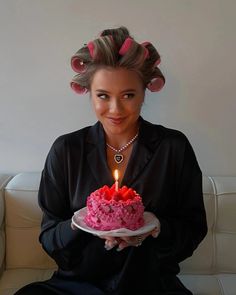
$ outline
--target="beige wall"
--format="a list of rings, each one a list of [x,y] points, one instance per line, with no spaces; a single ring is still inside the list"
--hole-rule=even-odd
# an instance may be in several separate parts
[[[143,113],[143,117],[155,123],[182,130],[189,138],[195,150],[204,174],[213,175],[236,175],[236,159],[235,155],[236,139],[235,133],[236,119],[235,84],[236,60],[235,56],[236,48],[235,32],[236,22],[235,14],[236,8],[236,0],[111,0],[18,0],[0,1],[0,172],[38,171],[42,169],[46,155],[52,143],[57,136],[96,122],[87,96],[81,97],[75,95],[69,88],[69,82],[74,73],[70,68],[70,56],[87,41],[95,37],[103,28],[126,25],[139,41],[150,40],[156,45],[162,56],[161,68],[165,74],[167,82],[164,90],[158,94],[147,93]]]

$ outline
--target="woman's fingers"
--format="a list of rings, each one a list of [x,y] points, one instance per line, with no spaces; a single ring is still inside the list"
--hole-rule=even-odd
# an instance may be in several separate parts
[[[114,247],[118,245],[119,241],[119,238],[108,236],[99,236],[100,238],[105,240],[105,244],[104,246],[106,250],[110,250]]]
[[[142,235],[138,236],[130,237],[125,237],[121,238],[121,240],[118,246],[117,250],[120,251],[127,247],[132,246],[136,247],[141,246],[142,243],[145,238],[145,236],[141,236]]]
[[[151,234],[153,238],[157,238],[160,232],[159,228],[157,227],[155,228],[154,228],[152,232],[151,233]]]
[[[121,240],[117,248],[117,251],[120,251],[127,247],[132,246],[130,244],[123,240]]]
[[[153,238],[157,238],[159,234],[160,231],[157,226],[156,228],[155,228],[151,231],[145,234],[136,236],[128,237],[120,237],[103,236],[99,236],[100,238],[105,240],[105,244],[104,246],[106,250],[110,250],[115,247],[117,246],[117,251],[120,251],[126,248],[127,247],[133,246],[136,247],[141,246],[143,242],[147,237],[151,235]]]
[[[105,245],[104,246],[106,250],[110,250],[116,246],[118,245],[118,240],[116,239],[112,239],[114,240],[107,240],[105,241]]]

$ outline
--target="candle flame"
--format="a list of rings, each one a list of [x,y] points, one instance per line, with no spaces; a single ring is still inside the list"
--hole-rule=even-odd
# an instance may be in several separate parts
[[[119,174],[118,169],[115,169],[114,172],[114,177],[117,182],[119,178]]]

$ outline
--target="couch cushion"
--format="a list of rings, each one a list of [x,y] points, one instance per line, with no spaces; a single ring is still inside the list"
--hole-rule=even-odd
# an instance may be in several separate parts
[[[219,274],[215,275],[180,275],[179,277],[186,287],[190,289],[193,293],[195,295],[235,295],[236,293],[236,274]]]
[[[11,295],[15,293],[15,291],[28,284],[35,281],[42,281],[46,280],[51,277],[51,276],[53,272],[52,270],[46,270],[26,269],[16,269],[12,270],[7,270],[4,272],[2,277],[0,281],[0,294],[3,295]]]
[[[40,178],[40,173],[22,173],[24,174],[19,174],[10,181],[6,187],[5,193],[6,213],[6,269],[21,268],[55,268],[55,262],[43,251],[41,246],[38,241],[38,235],[39,235],[42,213],[38,205],[37,195]]]
[[[236,224],[235,219],[236,213],[236,186],[235,177],[214,177],[214,185],[217,198],[217,215],[215,232],[217,252],[216,259],[216,269],[220,272],[225,272],[227,273],[232,272],[236,273]]]
[[[217,276],[211,275],[180,275],[179,277],[180,279],[187,288],[192,291],[194,295],[226,295],[223,291],[221,284]]]
[[[0,174],[0,227],[3,221],[4,215],[4,198],[3,194],[5,186],[7,183],[8,182],[9,182],[12,177],[12,176],[4,174]]]
[[[4,201],[4,191],[5,185],[9,182],[12,177],[12,176],[4,174],[0,174],[0,276],[2,271],[3,265],[3,260],[5,256],[5,240],[4,225],[5,227],[4,220],[4,210],[5,206]]]
[[[220,274],[216,276],[218,279],[221,285],[222,290],[224,295],[235,295],[236,293],[236,274]]]

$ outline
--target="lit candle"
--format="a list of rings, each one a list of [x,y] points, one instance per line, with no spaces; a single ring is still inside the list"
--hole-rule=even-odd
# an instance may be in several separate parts
[[[115,169],[114,171],[115,185],[115,189],[118,193],[119,182],[118,184],[119,174],[118,169]]]

